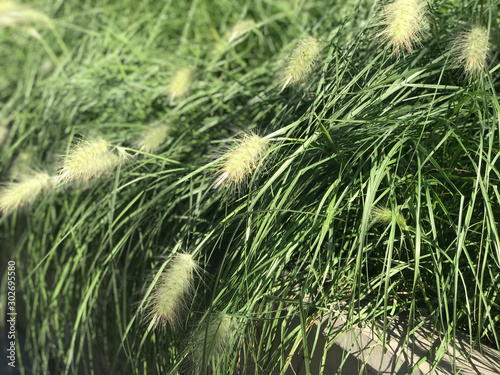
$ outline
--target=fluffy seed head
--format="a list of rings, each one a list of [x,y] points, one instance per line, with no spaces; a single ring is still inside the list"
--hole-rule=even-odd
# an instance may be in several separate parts
[[[380,23],[383,27],[382,31],[377,35],[392,48],[394,55],[399,56],[402,51],[405,50],[412,54],[415,46],[420,44],[422,38],[426,35],[428,27],[426,3],[422,0],[395,0],[384,6],[379,14],[380,19]]]
[[[190,93],[195,77],[196,72],[193,66],[185,66],[177,71],[173,77],[169,87],[169,99],[171,104],[173,105],[175,100],[179,99],[180,100],[184,99]]]
[[[372,223],[374,224],[378,223],[387,225],[391,223],[393,214],[390,208],[377,206],[373,208],[371,213],[372,219]],[[409,229],[402,213],[398,213],[396,221],[399,226],[405,230]]]
[[[149,126],[142,134],[140,138],[137,143],[139,149],[148,153],[153,153],[157,151],[164,143],[168,137],[171,130],[169,126],[164,124],[154,124],[156,125]]]
[[[248,32],[256,25],[254,20],[250,19],[246,20],[243,20],[234,25],[229,31],[228,34],[228,42],[231,43],[244,35]]]
[[[87,182],[90,178],[99,176],[114,169],[122,159],[110,150],[112,144],[102,139],[91,139],[89,140],[83,140],[74,145],[65,156],[59,172],[59,176],[60,180],[65,182],[82,180]]]
[[[13,28],[23,28],[38,22],[42,22],[49,26],[53,26],[49,18],[44,14],[28,7],[8,0],[0,0],[0,27]]]
[[[194,366],[198,373],[202,373],[202,368],[204,364],[212,363],[217,364],[221,359],[233,346],[237,332],[237,323],[236,319],[226,314],[224,314],[216,317],[214,316],[210,317],[208,324],[201,324],[192,336],[191,343],[191,354]]]
[[[284,72],[283,77],[284,84],[281,90],[282,92],[288,84],[296,84],[304,80],[312,71],[316,63],[322,48],[320,41],[309,36],[308,38],[301,40],[289,56]]]
[[[490,51],[489,34],[487,29],[481,26],[473,26],[470,30],[460,33],[454,44],[454,58],[457,64],[462,66],[467,76],[485,71]]]
[[[251,19],[246,19],[248,20],[243,20],[234,25],[234,26],[225,32],[225,37],[218,40],[212,51],[212,56],[226,51],[230,48],[238,44],[244,40],[244,36],[256,26],[256,22]]]
[[[236,146],[223,155],[222,160],[221,168],[218,172],[218,177],[214,186],[215,189],[220,186],[224,186],[231,189],[240,188],[262,161],[264,155],[267,150],[268,140],[255,134],[246,134],[238,143]]]
[[[186,312],[187,308],[186,299],[194,289],[194,273],[199,267],[197,263],[190,254],[176,254],[170,263],[163,272],[159,279],[155,289],[152,295],[152,299],[147,316],[153,323],[153,327],[169,325],[173,329],[180,325],[182,318],[182,314]]]
[[[34,174],[21,176],[18,182],[10,182],[0,190],[0,209],[3,214],[9,213],[15,210],[16,208],[21,207],[33,202],[42,191],[48,189],[53,183],[53,178],[48,175],[49,174],[39,172]]]

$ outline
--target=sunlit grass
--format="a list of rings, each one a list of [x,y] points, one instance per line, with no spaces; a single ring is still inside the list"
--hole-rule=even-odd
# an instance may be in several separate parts
[[[490,25],[489,40],[498,40],[500,30],[489,21],[498,14],[498,3],[479,6],[475,2],[432,4],[433,23],[423,46],[398,60],[380,41],[378,11],[371,2],[282,1],[104,2],[98,6],[73,0],[62,3],[42,2],[36,6],[52,20],[55,30],[39,30],[42,39],[31,38],[13,29],[0,29],[0,169],[4,185],[13,186],[21,180],[16,169],[56,171],[80,139],[107,139],[97,154],[80,155],[87,172],[94,157],[110,168],[78,174],[78,179],[92,180],[76,189],[61,182],[50,194],[39,194],[28,210],[16,210],[0,217],[3,266],[9,260],[17,261],[19,310],[25,301],[26,352],[18,351],[27,373],[131,374],[207,372],[222,374],[244,373],[256,361],[262,374],[288,368],[291,352],[326,355],[326,348],[303,344],[313,321],[342,308],[352,324],[378,321],[386,324],[391,315],[405,313],[409,318],[407,337],[422,318],[435,326],[444,343],[453,342],[456,331],[469,332],[474,343],[500,348],[500,301],[499,172],[500,144],[499,67],[494,43],[481,78],[466,77],[456,65],[450,40],[472,13],[483,27]],[[147,309],[163,281],[162,272],[173,254],[190,253],[202,270],[182,288],[182,307],[164,322],[176,321],[176,328],[155,329]],[[301,89],[283,88],[283,69],[298,43],[309,36],[321,45],[312,69],[296,80]],[[234,138],[239,134],[259,134],[259,144],[251,146],[252,158],[238,157],[233,184],[245,186],[229,195],[222,180],[219,189],[212,188],[229,167],[221,164],[221,150],[234,150]],[[180,95],[168,91],[176,72],[187,66],[197,68],[187,91]],[[221,320],[239,332],[210,349]],[[234,26],[252,20],[236,37]],[[116,147],[130,159],[120,164]],[[168,124],[158,132],[151,132],[155,124]],[[162,312],[175,311],[166,300]],[[4,277],[0,294],[6,297]]]

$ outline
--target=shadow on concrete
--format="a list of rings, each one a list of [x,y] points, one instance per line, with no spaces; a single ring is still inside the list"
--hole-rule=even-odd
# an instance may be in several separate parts
[[[322,366],[324,375],[374,375],[379,374],[390,375],[423,374],[450,375],[458,374],[471,375],[500,375],[500,353],[483,345],[480,352],[471,346],[469,336],[457,331],[455,347],[444,342],[430,324],[420,322],[418,328],[409,328],[407,316],[391,317],[387,325],[385,339],[383,335],[383,324],[375,324],[358,327],[348,323],[344,315],[337,313],[335,317],[325,316],[313,324],[308,333],[308,349],[316,348],[310,357],[309,366],[309,374],[319,374]],[[287,348],[287,356],[290,365],[284,375],[307,375],[304,354],[301,346],[295,353],[292,348]],[[246,373],[273,374],[280,374],[277,363],[264,365],[258,364],[259,371],[255,373],[255,362],[245,368]],[[298,316],[288,324],[287,334],[301,325]],[[280,346],[281,334],[276,334],[273,341],[273,346],[277,351],[282,350]],[[325,347],[327,348],[325,355],[322,354]],[[440,360],[437,353],[441,353]]]

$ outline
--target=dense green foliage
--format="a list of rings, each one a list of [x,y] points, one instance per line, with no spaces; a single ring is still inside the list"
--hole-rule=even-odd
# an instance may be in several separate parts
[[[42,0],[29,5],[50,16],[52,26],[37,22],[38,39],[28,27],[0,28],[0,125],[8,134],[0,149],[0,173],[5,184],[34,169],[57,175],[63,155],[80,139],[101,137],[131,154],[112,171],[84,182],[56,184],[41,193],[33,203],[0,216],[2,270],[9,259],[17,262],[18,306],[24,300],[26,352],[18,352],[29,373],[157,374],[213,371],[218,374],[242,373],[256,362],[262,375],[288,368],[290,352],[299,350],[312,323],[326,315],[347,314],[352,322],[387,321],[389,315],[406,314],[412,328],[425,319],[442,332],[443,346],[452,341],[456,331],[468,331],[473,341],[500,349],[500,191],[500,128],[499,1],[429,1],[429,28],[413,52],[396,55],[380,39],[379,4],[371,1],[281,0],[104,1]],[[148,308],[161,275],[176,252],[190,253],[199,265],[180,327],[154,327],[148,319]],[[242,130],[267,137],[267,146],[246,181],[235,188],[215,185],[221,170],[220,156],[240,142]],[[466,75],[453,56],[454,35],[477,24],[487,28],[492,46],[486,70]],[[285,65],[294,47],[306,37],[316,38],[323,45],[308,77],[283,89]],[[138,150],[137,141],[148,126],[157,122],[170,126],[169,138],[155,153]],[[169,85],[178,70],[191,65],[196,71],[190,92],[183,99],[169,97]],[[208,338],[218,318],[230,332],[214,345],[213,356],[199,344],[205,326]],[[256,22],[229,44],[231,27],[246,19]],[[376,207],[388,207],[394,215],[375,225],[372,210]],[[326,352],[328,347],[304,347],[305,354]],[[280,332],[283,337],[276,350],[272,341]],[[2,277],[2,307],[7,281]],[[300,326],[291,325],[300,316]]]

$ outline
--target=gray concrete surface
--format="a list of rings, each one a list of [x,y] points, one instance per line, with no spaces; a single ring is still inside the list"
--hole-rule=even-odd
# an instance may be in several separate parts
[[[384,346],[382,324],[346,328],[348,321],[340,314],[333,323],[328,324],[328,316],[311,328],[308,341],[309,348],[313,347],[315,337],[319,330],[318,341],[310,362],[310,374],[319,374],[320,365],[324,367],[324,374],[357,375],[393,374],[398,375],[408,374],[423,375],[431,374],[440,375],[458,374],[491,375],[500,375],[500,356],[499,352],[483,345],[480,351],[471,347],[469,336],[458,332],[455,348],[451,345],[446,345],[428,323],[423,325],[407,337],[408,325],[403,318],[392,318],[388,327]],[[293,356],[286,374],[306,374],[303,352],[299,351]],[[325,345],[332,345],[327,353],[325,362],[321,365],[322,349]],[[433,370],[432,365],[439,354],[444,354],[438,365]],[[296,324],[301,324],[297,318]]]

